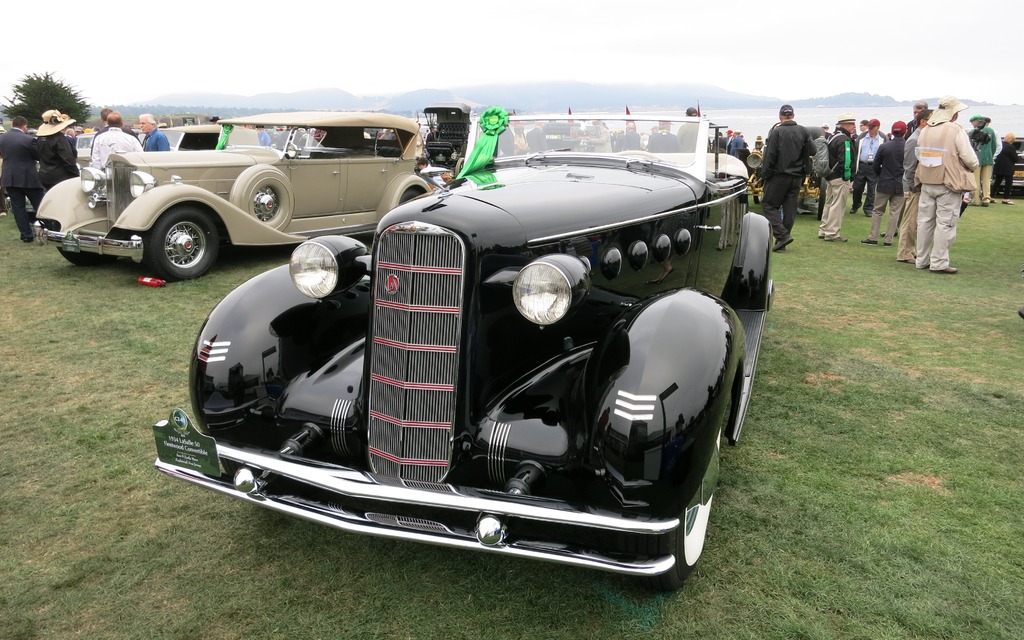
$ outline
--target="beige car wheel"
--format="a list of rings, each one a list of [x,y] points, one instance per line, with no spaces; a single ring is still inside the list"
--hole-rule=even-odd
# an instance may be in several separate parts
[[[230,202],[262,222],[275,229],[282,229],[290,223],[294,209],[294,199],[286,177],[281,171],[273,167],[263,166],[255,166],[247,169],[236,179],[229,196]]]

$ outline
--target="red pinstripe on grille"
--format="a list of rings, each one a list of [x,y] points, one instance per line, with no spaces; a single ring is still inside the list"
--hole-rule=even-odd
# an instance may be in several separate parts
[[[413,273],[430,273],[456,275],[463,276],[463,269],[459,268],[433,267],[418,265],[413,265],[385,262],[378,262],[377,267],[398,270]]]
[[[388,378],[373,373],[370,378],[375,381],[405,389],[443,391],[454,391],[454,385],[440,384],[409,383]]]
[[[374,343],[412,351],[421,351],[440,352],[455,353],[457,349],[453,346],[432,345],[407,343],[381,338],[374,338]]]
[[[374,301],[377,306],[392,308],[407,311],[411,311],[431,313],[460,313],[459,307],[451,307],[420,305],[397,303],[378,299]]]
[[[436,429],[447,429],[451,427],[451,422],[438,422],[410,421],[398,419],[376,411],[370,411],[369,415],[374,418],[399,426],[406,427],[412,427]]]
[[[370,446],[369,450],[371,454],[404,466],[447,466],[447,460],[415,459],[404,459],[382,451]]]

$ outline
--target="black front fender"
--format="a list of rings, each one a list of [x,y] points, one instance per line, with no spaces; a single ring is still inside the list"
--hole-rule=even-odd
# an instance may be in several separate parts
[[[266,272],[248,281],[227,295],[209,315],[200,332],[190,365],[190,382],[193,410],[200,426],[218,437],[230,436],[229,431],[249,424],[265,427],[273,412],[264,410],[275,405],[291,380],[304,373],[318,368],[340,350],[365,337],[369,304],[369,289],[365,282],[324,300],[314,300],[301,294],[292,284],[287,265]],[[267,420],[260,418],[265,413],[271,415]],[[253,433],[245,437],[253,443]],[[266,444],[276,446],[276,439]]]
[[[634,506],[659,516],[677,516],[699,495],[701,482],[709,465],[714,463],[720,430],[726,418],[733,384],[744,355],[743,327],[733,311],[718,298],[693,290],[682,290],[649,301],[628,311],[597,346],[588,365],[587,388],[588,405],[597,407],[593,416],[592,463],[605,471],[607,484],[624,507]]]

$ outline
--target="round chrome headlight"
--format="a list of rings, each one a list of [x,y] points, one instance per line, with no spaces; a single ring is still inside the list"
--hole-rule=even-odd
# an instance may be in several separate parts
[[[513,299],[518,310],[527,319],[539,325],[550,325],[564,318],[570,310],[584,298],[590,287],[589,264],[573,256],[559,254],[542,257],[523,268],[517,276],[513,284]]]
[[[302,244],[293,251],[290,261],[289,269],[292,280],[295,285],[304,295],[315,298],[322,298],[333,292],[338,281],[339,266],[335,257],[336,253],[326,246],[315,241],[310,241]]]
[[[133,198],[137,198],[156,185],[156,181],[154,177],[146,172],[134,171],[130,177],[130,192]]]
[[[82,190],[87,193],[92,193],[98,191],[104,186],[106,179],[105,172],[91,167],[85,167],[81,169],[80,177]]]

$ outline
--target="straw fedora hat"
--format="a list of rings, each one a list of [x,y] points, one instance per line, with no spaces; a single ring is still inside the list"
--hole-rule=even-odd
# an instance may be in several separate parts
[[[42,137],[55,134],[74,124],[76,121],[65,114],[60,113],[58,110],[49,110],[42,114],[43,123],[39,128],[36,135]]]

